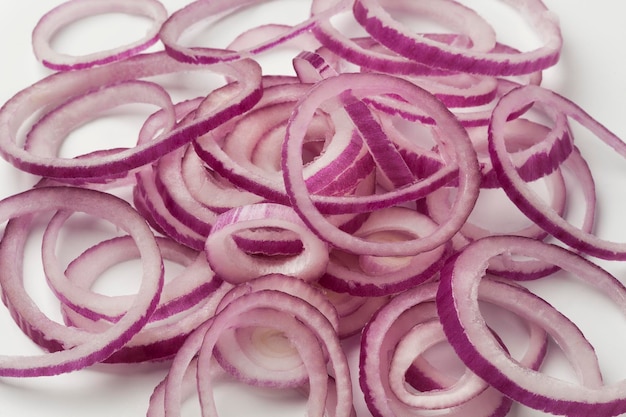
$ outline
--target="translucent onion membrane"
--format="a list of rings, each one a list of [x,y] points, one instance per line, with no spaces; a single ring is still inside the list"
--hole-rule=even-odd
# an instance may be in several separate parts
[[[0,220],[5,222],[0,250],[2,300],[19,328],[45,351],[35,356],[0,355],[0,376],[33,377],[72,372],[95,364],[168,363],[169,371],[149,400],[147,416],[180,416],[185,399],[197,397],[202,416],[218,415],[214,389],[224,375],[241,383],[266,389],[294,390],[306,397],[305,412],[309,417],[438,415],[505,416],[519,403],[546,412],[571,416],[613,416],[626,412],[623,382],[605,384],[594,348],[574,322],[515,281],[547,280],[562,269],[600,289],[620,308],[625,304],[626,290],[616,278],[582,256],[624,261],[624,245],[594,235],[598,208],[594,172],[581,153],[569,121],[574,120],[624,158],[625,143],[568,99],[541,86],[544,70],[557,63],[563,42],[556,17],[538,0],[506,1],[542,40],[538,48],[522,51],[501,42],[490,22],[468,6],[452,1],[312,0],[306,18],[292,25],[267,22],[238,33],[224,49],[194,40],[193,33],[217,29],[224,18],[236,20],[265,3],[254,0],[191,2],[168,15],[156,0],[117,1],[71,0],[44,14],[31,35],[36,58],[57,71],[17,93],[0,108],[0,155],[16,168],[41,177],[34,188],[0,201]],[[146,16],[152,21],[146,36],[124,46],[79,57],[69,57],[52,50],[53,38],[63,27],[85,17],[108,12]],[[93,151],[71,158],[60,157],[68,138],[82,126],[130,103],[156,107],[124,148],[98,144]],[[46,316],[25,289],[27,246],[41,224],[42,279],[58,302],[60,321]],[[96,290],[111,270],[138,261],[143,269],[138,289],[131,294],[107,295]],[[173,102],[171,76],[186,83],[190,72],[215,74],[222,80],[216,88],[193,85],[195,96]],[[117,231],[101,239],[71,242],[80,213],[112,224]],[[579,380],[566,383],[541,372],[553,343],[560,348]],[[485,211],[480,202],[497,192],[527,221],[514,227],[502,227],[500,206]],[[292,75],[275,75],[262,70],[261,59],[279,50],[292,52]],[[487,304],[516,318],[522,330],[492,328]],[[446,28],[435,34],[399,21],[400,14]],[[431,358],[448,345],[449,360],[464,368],[456,374]],[[581,200],[582,220],[571,220],[567,208]],[[357,345],[360,369],[350,369],[348,358]],[[347,35],[345,19],[358,27],[358,35]],[[69,257],[63,251],[74,244],[85,245]],[[356,403],[360,387],[366,405]],[[163,51],[142,52],[151,45]]]

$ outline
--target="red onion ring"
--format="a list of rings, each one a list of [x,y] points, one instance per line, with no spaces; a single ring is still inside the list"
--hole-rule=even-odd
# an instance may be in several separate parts
[[[444,106],[433,96],[416,86],[401,79],[378,74],[341,74],[341,75],[323,80],[316,84],[296,108],[289,123],[283,149],[283,175],[288,194],[294,208],[303,219],[307,225],[325,240],[337,247],[355,253],[377,255],[409,255],[433,249],[450,239],[460,228],[467,218],[478,195],[479,179],[477,159],[466,132]],[[455,161],[429,178],[404,187],[391,194],[395,200],[399,194],[410,193],[427,193],[432,191],[435,178],[439,179],[444,178],[449,169],[459,170],[459,187],[454,206],[454,214],[432,234],[421,239],[392,244],[369,242],[346,233],[330,225],[315,206],[303,183],[301,162],[301,149],[306,128],[316,110],[324,100],[334,97],[349,88],[356,96],[389,93],[398,94],[428,112],[437,122],[437,128],[446,133],[441,135],[450,139],[455,156],[450,157]]]
[[[301,355],[305,360],[311,376],[317,383],[309,383],[310,391],[308,406],[311,415],[323,415],[326,401],[328,371],[323,364],[325,360],[319,361],[323,346],[328,355],[329,365],[336,381],[336,401],[333,413],[338,416],[349,416],[353,413],[351,387],[347,362],[332,326],[326,317],[303,299],[274,290],[265,289],[236,297],[229,302],[224,309],[191,336],[175,358],[167,378],[163,383],[165,416],[179,415],[181,402],[183,397],[181,382],[187,378],[189,366],[193,363],[194,357],[199,353],[197,367],[206,370],[211,369],[211,352],[219,334],[228,327],[236,324],[238,317],[254,312],[261,314],[266,311],[282,314],[289,313],[290,317],[295,318],[316,336],[318,343],[303,345],[298,344],[298,348],[307,351],[311,355]],[[214,400],[211,393],[211,375],[207,371],[197,374],[201,405],[204,415],[216,415]],[[278,326],[282,320],[271,320]],[[274,308],[277,304],[281,306],[280,312]],[[158,401],[160,396],[154,394],[153,398]],[[291,321],[286,320],[287,327]]]
[[[129,205],[118,198],[101,192],[84,189],[62,187],[36,188],[0,201],[0,218],[5,220],[20,216],[6,227],[1,251],[3,300],[16,319],[21,328],[35,340],[57,351],[29,358],[0,355],[0,374],[6,376],[34,376],[53,375],[73,371],[104,360],[123,346],[147,323],[152,312],[156,309],[163,283],[162,258],[154,237],[144,220]],[[109,221],[128,233],[135,241],[141,255],[143,268],[143,277],[138,294],[124,316],[110,328],[99,334],[63,326],[47,318],[34,304],[25,290],[21,271],[24,246],[30,218],[24,216],[50,210],[70,210],[84,212]]]
[[[490,75],[515,75],[532,73],[553,66],[558,60],[562,44],[562,37],[556,17],[550,12],[540,0],[529,0],[521,4],[510,1],[506,1],[514,8],[536,29],[544,42],[544,46],[530,52],[515,54],[489,52],[496,43],[490,43],[491,39],[483,39],[484,34],[479,31],[478,42],[473,37],[475,48],[462,48],[434,41],[415,34],[403,25],[393,19],[384,8],[388,4],[379,0],[355,0],[353,6],[354,17],[372,37],[388,48],[409,59],[431,66],[443,69]],[[428,10],[435,16],[444,20],[453,19],[456,14],[448,15],[445,10],[435,9],[440,6],[440,2],[432,2]],[[465,18],[456,23],[463,24],[466,30],[474,30],[474,23]],[[407,3],[391,3],[391,8],[407,8]]]
[[[97,65],[101,65],[124,59],[143,51],[158,41],[158,34],[161,26],[167,17],[167,12],[163,5],[157,0],[135,0],[131,2],[122,0],[69,0],[46,13],[39,21],[32,32],[32,42],[34,54],[45,66],[54,70],[64,71],[85,69]],[[153,23],[144,36],[140,39],[128,44],[108,50],[96,52],[78,57],[64,54],[54,51],[50,44],[54,35],[64,27],[73,22],[86,17],[113,12],[148,17]]]
[[[165,89],[157,84],[135,80],[129,80],[95,89],[79,96],[75,96],[47,113],[36,122],[27,134],[24,149],[33,157],[56,159],[62,144],[71,132],[82,125],[96,118],[104,112],[126,104],[137,103],[153,104],[161,108],[163,116],[163,128],[169,131],[174,127],[175,121],[174,109],[169,95]],[[119,153],[130,152],[127,150],[119,150]],[[97,155],[91,154],[90,157],[96,159]],[[101,158],[105,158],[109,155],[103,154]],[[70,181],[76,181],[75,177]]]
[[[250,323],[223,331],[214,349],[214,354],[217,361],[228,373],[245,382],[252,385],[282,388],[303,386],[307,381],[307,373],[301,358],[293,349],[289,337],[281,336],[280,331],[276,329],[267,329],[273,325],[269,322],[261,322],[254,325]],[[339,327],[339,318],[332,304],[319,292],[303,281],[293,279],[283,275],[267,275],[246,283],[245,288],[240,287],[233,290],[223,298],[216,311],[219,312],[234,299],[243,295],[258,291],[279,288],[286,293],[306,301],[318,309],[330,322],[337,331]],[[254,339],[259,339],[260,343],[254,343]],[[264,343],[269,337],[271,343]]]
[[[59,233],[64,222],[68,218],[70,213],[62,212],[53,217],[46,228],[42,242],[42,256],[44,260],[44,271],[49,284],[62,303],[89,319],[116,322],[126,313],[134,298],[130,296],[105,296],[89,290],[101,273],[118,263],[138,258],[140,254],[133,240],[127,236],[114,238],[100,243],[88,249],[69,263],[63,275],[57,275],[59,267],[51,268],[52,265],[58,264],[55,253]],[[151,322],[163,319],[187,309],[201,301],[221,284],[220,280],[215,278],[214,273],[202,259],[203,255],[165,238],[157,238],[157,243],[164,259],[176,262],[185,267],[180,275],[174,277],[165,284],[160,297],[159,305],[150,318]]]
[[[506,252],[530,257],[554,264],[600,290],[623,309],[626,298],[626,289],[615,277],[591,262],[563,248],[523,237],[503,236],[484,238],[471,244],[442,269],[441,280],[437,295],[437,306],[446,335],[462,360],[476,373],[492,385],[510,397],[530,407],[552,413],[573,416],[586,416],[591,413],[609,416],[619,415],[626,410],[626,399],[624,395],[624,381],[609,385],[603,385],[594,372],[589,379],[583,376],[589,365],[570,359],[572,365],[578,366],[578,373],[584,385],[579,386],[529,369],[510,359],[500,348],[482,324],[475,295],[484,273],[484,268],[491,257]],[[566,346],[572,342],[572,337],[561,333],[567,320],[559,319],[546,319],[542,309],[529,302],[521,313],[530,320],[544,319],[543,326],[568,356],[585,351],[582,345]],[[589,354],[595,355],[592,347],[588,345]],[[457,302],[462,297],[463,303]]]
[[[236,63],[213,66],[209,70],[240,81],[238,94],[221,103],[220,107],[198,119],[178,127],[154,140],[123,151],[97,158],[81,159],[82,160],[47,157],[39,157],[33,155],[18,144],[18,131],[34,113],[42,109],[49,108],[103,86],[145,77],[193,69],[203,69],[197,66],[182,64],[170,58],[165,53],[155,53],[135,56],[106,66],[89,68],[79,72],[59,73],[50,76],[21,91],[6,103],[0,111],[0,154],[7,160],[22,170],[38,175],[55,178],[97,178],[116,173],[125,172],[152,162],[164,154],[191,141],[194,137],[207,132],[250,108],[260,98],[260,67],[253,61],[243,60]]]
[[[297,24],[286,31],[282,31],[275,37],[239,51],[235,51],[212,48],[200,47],[189,48],[180,44],[180,39],[188,28],[206,18],[222,14],[226,12],[236,13],[238,9],[259,3],[259,0],[245,0],[229,1],[221,0],[210,2],[196,0],[173,13],[162,26],[160,33],[161,40],[165,46],[167,53],[181,62],[201,64],[213,64],[219,62],[225,62],[248,58],[265,51],[309,31],[321,19],[336,13],[336,8],[330,8],[326,11]]]
[[[622,156],[626,156],[626,144],[619,138],[586,113],[577,105],[555,93],[536,86],[525,86],[514,90],[502,98],[495,109],[489,129],[489,151],[492,161],[493,168],[505,192],[528,217],[549,233],[575,249],[603,259],[626,259],[626,244],[603,240],[588,231],[590,229],[581,229],[571,224],[545,205],[535,193],[528,188],[513,165],[503,142],[502,135],[508,114],[535,101],[540,102],[545,106],[549,106],[576,120]],[[586,183],[584,189],[588,199],[595,199],[594,184]]]
[[[448,72],[426,64],[407,59],[389,51],[382,51],[377,48],[373,48],[371,42],[364,46],[359,45],[359,41],[347,37],[334,27],[328,19],[322,21],[312,29],[316,37],[324,46],[337,55],[348,61],[365,68],[384,73],[420,75],[439,74]],[[447,0],[442,2],[437,2],[438,7],[444,5],[461,15],[459,21],[452,23],[462,29],[467,29],[468,25],[464,21],[464,17],[472,22],[470,31],[476,34],[476,38],[481,39],[479,43],[487,44],[491,38],[495,46],[495,34],[492,27],[474,11],[456,2]],[[350,8],[356,2],[345,0],[314,0],[312,4],[312,13],[316,14],[331,8]],[[429,10],[430,2],[423,6],[421,2],[411,2],[403,5],[417,13],[423,13]],[[462,36],[456,39],[462,47],[472,44],[468,36]]]
[[[325,271],[328,260],[328,250],[325,243],[307,229],[295,212],[287,206],[266,203],[243,206],[233,209],[219,216],[216,221],[205,243],[205,253],[209,263],[218,276],[224,280],[233,284],[239,284],[266,275],[276,273],[297,277],[308,282],[317,280]],[[254,257],[246,253],[238,246],[233,238],[233,234],[245,230],[264,229],[269,228],[293,232],[302,243],[303,249],[299,254],[285,257],[276,257],[270,256]],[[266,245],[265,241],[260,241],[261,246]]]

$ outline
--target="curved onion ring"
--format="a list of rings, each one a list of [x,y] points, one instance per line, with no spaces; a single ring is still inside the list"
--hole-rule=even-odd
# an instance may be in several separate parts
[[[349,416],[353,413],[351,383],[347,360],[337,338],[336,331],[325,316],[303,299],[275,290],[268,289],[242,295],[229,302],[216,316],[191,335],[175,359],[164,383],[164,401],[165,415],[172,416],[180,415],[180,407],[184,394],[181,383],[186,377],[189,367],[199,353],[197,367],[204,371],[197,373],[198,385],[203,414],[209,416],[216,416],[210,372],[212,359],[212,350],[220,334],[228,327],[237,326],[238,318],[254,312],[261,314],[268,312],[272,314],[287,314],[285,322],[287,326],[298,323],[302,325],[297,327],[313,333],[318,343],[308,344],[300,344],[295,340],[299,350],[306,351],[302,356],[309,371],[310,383],[310,393],[307,408],[311,416],[322,416],[325,408],[328,379],[328,371],[324,364],[322,346],[328,355],[329,365],[336,381],[336,404],[333,411],[337,417]],[[282,320],[271,320],[276,325],[280,325]],[[274,309],[279,304],[280,310]],[[155,402],[159,399],[155,394]]]
[[[490,75],[515,75],[532,73],[547,68],[558,61],[562,44],[562,38],[557,19],[540,0],[527,0],[519,2],[509,0],[505,2],[520,12],[538,32],[544,42],[544,46],[530,52],[510,54],[506,53],[494,53],[482,46],[474,49],[462,48],[434,41],[416,34],[392,18],[384,8],[388,1],[376,0],[355,0],[353,7],[354,17],[372,37],[388,48],[409,59],[431,66],[443,69]],[[443,19],[452,19],[446,13],[446,9],[439,9],[441,2],[435,1],[430,4],[433,14]],[[405,3],[396,6],[400,8],[406,7]],[[469,26],[469,22],[461,21]]]
[[[224,280],[233,284],[238,284],[265,275],[276,273],[297,277],[305,281],[315,281],[324,273],[328,260],[328,250],[326,244],[308,230],[297,215],[290,207],[271,203],[260,203],[240,207],[230,210],[218,217],[205,243],[205,253],[209,263],[218,276]],[[254,257],[242,250],[233,238],[234,233],[246,230],[265,229],[269,228],[292,232],[296,235],[296,239],[301,240],[303,248],[301,252],[292,256],[274,258],[273,256]],[[259,246],[271,245],[272,240],[259,240]]]
[[[213,129],[252,107],[261,97],[261,68],[255,61],[243,60],[235,63],[211,66],[209,70],[238,80],[239,91],[211,112],[180,126],[151,141],[111,154],[79,160],[49,157],[37,157],[19,145],[18,132],[32,115],[43,109],[59,105],[74,97],[83,95],[95,89],[108,85],[145,77],[182,71],[204,69],[197,66],[179,63],[164,53],[154,53],[135,56],[106,66],[90,68],[76,72],[56,73],[19,92],[0,109],[0,153],[8,161],[20,169],[38,175],[55,178],[98,178],[116,173],[124,173],[157,160],[161,155],[189,142],[195,137]]]
[[[125,202],[117,197],[97,191],[85,189],[61,187],[44,187],[34,189],[12,196],[0,202],[0,219],[6,220],[18,216],[22,216],[8,224],[2,241],[0,261],[2,266],[1,282],[4,300],[20,326],[35,340],[58,351],[29,358],[0,355],[0,376],[38,376],[59,374],[76,370],[104,360],[120,348],[142,329],[157,306],[161,290],[164,284],[162,259],[154,236],[142,217]],[[51,210],[64,210],[81,211],[111,222],[131,235],[140,251],[143,268],[143,278],[137,295],[125,314],[116,324],[99,334],[63,326],[47,318],[34,304],[25,289],[21,270],[24,247],[28,229],[31,219],[28,215]],[[48,265],[53,269],[59,265]]]
[[[460,229],[469,215],[478,196],[480,179],[476,153],[465,130],[443,104],[429,93],[411,83],[398,78],[379,74],[343,74],[320,81],[314,86],[306,97],[300,101],[289,122],[283,148],[283,174],[287,191],[294,208],[309,227],[325,240],[344,250],[355,253],[388,256],[409,255],[433,249],[447,241]],[[302,175],[301,150],[305,132],[316,109],[326,100],[348,89],[357,97],[378,94],[398,94],[423,109],[436,121],[436,127],[449,141],[449,145],[454,153],[449,164],[427,179],[421,180],[390,193],[392,196],[411,194],[416,198],[429,194],[448,173],[458,171],[459,185],[451,216],[433,233],[420,239],[402,242],[386,243],[369,242],[346,233],[329,224],[316,207],[307,191]],[[322,200],[326,197],[317,196]]]
[[[529,323],[530,336],[533,340],[522,358],[512,358],[487,326],[481,321],[484,332],[489,334],[490,340],[498,351],[498,358],[506,356],[508,361],[525,370],[539,369],[547,344],[545,328],[551,334],[558,327],[557,337],[562,348],[569,357],[571,363],[587,387],[595,388],[602,386],[602,379],[597,358],[593,349],[576,326],[545,301],[519,286],[503,281],[484,279],[474,293],[474,304],[479,299],[505,308]],[[363,349],[361,365],[362,373],[361,384],[375,409],[384,409],[388,407],[381,390],[385,390],[385,383],[381,374],[387,372],[379,368],[381,360],[387,360],[388,356],[384,349],[389,348],[393,350],[396,343],[391,340],[389,345],[383,346],[381,339],[395,336],[402,338],[419,319],[419,315],[413,312],[413,308],[436,298],[439,303],[439,283],[432,283],[416,287],[397,296],[378,312],[364,331]],[[432,406],[445,399],[451,401],[469,387],[461,385],[470,381],[462,379],[458,382],[465,381],[459,386],[452,386],[447,390],[424,393],[424,398],[414,396],[412,403]],[[465,353],[462,357],[455,344],[455,338],[446,330],[447,338],[464,362],[472,357],[472,353]],[[528,304],[533,305],[534,311],[526,311]],[[447,316],[440,316],[444,327]],[[474,372],[476,368],[465,363]],[[387,336],[388,332],[394,332],[391,336]],[[481,373],[477,374],[484,379]]]
[[[489,259],[503,253],[511,253],[550,262],[600,290],[626,313],[626,288],[613,276],[598,266],[574,253],[560,247],[524,237],[502,236],[486,238],[473,242],[443,268],[437,296],[438,311],[447,336],[460,358],[477,374],[498,389],[515,400],[530,407],[552,413],[577,417],[592,415],[615,416],[626,411],[625,380],[606,386],[595,377],[590,381],[583,377],[583,385],[579,386],[530,369],[513,360],[503,351],[483,324],[476,297]],[[541,319],[545,321],[542,325],[569,357],[584,351],[582,345],[568,346],[572,341],[572,337],[562,333],[563,325],[569,320],[557,319],[548,320],[535,303],[530,303],[523,306],[520,302],[521,313],[529,320]],[[578,373],[586,371],[588,365],[570,359],[571,364],[579,366]],[[590,345],[587,350],[594,351]]]
[[[188,28],[208,17],[221,15],[225,12],[237,12],[237,9],[247,7],[262,2],[258,0],[216,0],[209,2],[201,0],[196,0],[172,14],[163,25],[160,32],[160,37],[169,55],[182,62],[200,64],[211,64],[232,61],[251,57],[307,32],[321,19],[336,13],[336,8],[330,9],[319,15],[310,18],[286,30],[281,26],[276,36],[252,46],[247,47],[239,51],[199,47],[190,48],[180,44],[180,39]]]
[[[529,188],[515,168],[504,143],[503,133],[508,115],[520,108],[539,101],[545,106],[549,106],[576,120],[626,159],[626,143],[619,138],[573,103],[556,93],[537,86],[524,86],[514,90],[502,98],[495,109],[489,128],[489,151],[493,167],[504,191],[523,213],[546,231],[577,250],[600,258],[612,260],[626,260],[626,244],[604,240],[583,229],[574,226],[545,204],[539,196]]]
[[[51,10],[42,17],[34,28],[32,35],[32,41],[34,54],[45,66],[54,70],[66,71],[83,69],[97,65],[102,65],[130,57],[146,49],[158,41],[158,33],[163,23],[167,18],[167,10],[158,0],[69,0]],[[53,50],[50,43],[55,34],[64,27],[73,22],[86,17],[106,13],[121,13],[144,16],[152,20],[152,25],[142,38],[126,45],[77,57],[60,53]]]
[[[293,348],[289,339],[281,335],[281,331],[273,328],[271,322],[266,321],[258,323],[251,327],[242,326],[224,330],[214,348],[214,354],[217,361],[228,373],[249,384],[279,388],[301,386],[307,382],[307,373],[301,358]],[[258,291],[280,288],[281,291],[304,300],[319,310],[329,321],[335,330],[339,329],[339,318],[333,306],[321,292],[302,280],[276,274],[261,277],[231,290],[222,300],[215,311],[220,312],[234,299],[243,295]]]
[[[440,75],[447,74],[450,72],[400,56],[389,50],[383,51],[369,40],[363,43],[361,39],[349,39],[333,26],[330,20],[325,19],[312,29],[316,37],[324,46],[337,55],[348,61],[367,69],[389,74],[416,75]],[[460,16],[456,22],[451,19],[446,19],[456,28],[465,29],[474,34],[473,38],[477,38],[479,44],[494,46],[496,41],[494,31],[490,24],[474,11],[454,1],[445,0],[433,2],[427,2],[424,7],[422,2],[406,2],[404,6],[414,10],[418,14],[426,12],[435,5],[439,7],[447,7]],[[340,7],[349,8],[355,2],[347,0],[312,0],[312,13],[315,14],[330,8]],[[454,42],[462,47],[466,47],[472,44],[471,35],[463,33],[461,36],[454,38]],[[471,22],[470,26],[466,21]]]

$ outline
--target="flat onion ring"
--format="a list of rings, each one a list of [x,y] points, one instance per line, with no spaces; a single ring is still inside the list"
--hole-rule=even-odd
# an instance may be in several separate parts
[[[42,17],[34,28],[32,35],[32,41],[34,54],[46,67],[56,70],[64,71],[85,69],[96,65],[102,65],[123,59],[141,52],[157,42],[160,28],[167,17],[167,12],[163,5],[157,0],[69,0],[51,10]],[[96,52],[78,57],[64,54],[54,51],[50,44],[51,39],[62,28],[75,21],[86,17],[111,12],[122,13],[147,17],[152,21],[152,25],[144,36],[140,39],[131,43],[105,51]]]

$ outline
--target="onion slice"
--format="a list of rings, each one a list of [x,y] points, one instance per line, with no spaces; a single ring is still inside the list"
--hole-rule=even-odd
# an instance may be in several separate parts
[[[509,357],[501,348],[484,325],[478,305],[476,295],[489,259],[504,252],[533,258],[554,264],[601,291],[623,311],[626,304],[626,288],[613,276],[595,264],[566,249],[529,238],[509,236],[488,237],[474,242],[450,261],[442,271],[437,297],[437,305],[446,335],[462,360],[476,373],[492,385],[515,400],[530,407],[552,413],[577,417],[592,415],[616,416],[626,411],[625,379],[610,385],[603,385],[600,374],[592,363],[584,363],[570,357],[586,351],[594,356],[593,348],[585,343],[569,346],[579,332],[569,335],[562,333],[569,320],[562,318],[548,318],[544,309],[536,303],[519,304],[520,312],[528,320],[543,320],[542,324],[577,369],[582,385],[578,385],[529,369]]]
[[[9,224],[5,231],[0,257],[3,272],[1,280],[4,301],[20,326],[35,340],[58,351],[38,356],[29,356],[27,360],[22,356],[0,356],[0,375],[22,377],[52,375],[74,371],[102,361],[121,348],[145,325],[156,308],[164,282],[162,258],[154,236],[143,218],[124,201],[112,195],[93,190],[63,187],[41,187],[10,197],[0,202],[0,219],[6,220],[21,216]],[[29,215],[52,210],[68,210],[84,212],[111,222],[134,238],[142,259],[143,277],[138,293],[124,316],[111,327],[99,334],[63,326],[46,317],[35,305],[25,289],[21,270],[25,242],[30,221]],[[47,267],[55,268],[54,264]]]
[[[37,111],[53,108],[75,97],[79,97],[104,86],[152,76],[190,70],[198,70],[204,68],[180,63],[162,53],[140,55],[105,66],[89,68],[79,72],[56,73],[19,92],[3,106],[0,112],[0,154],[7,160],[22,170],[38,175],[54,178],[99,178],[116,173],[124,173],[155,161],[164,154],[191,141],[197,136],[215,128],[252,107],[261,97],[261,68],[255,61],[243,60],[235,63],[211,66],[209,70],[239,82],[236,94],[222,98],[220,105],[202,116],[159,136],[153,140],[116,153],[84,159],[48,157],[39,157],[20,146],[19,131]]]
[[[510,1],[506,2],[516,9],[537,31],[545,45],[530,52],[510,54],[490,52],[495,44],[486,43],[483,34],[471,44],[476,48],[461,48],[432,40],[416,34],[405,26],[392,18],[385,8],[388,3],[400,9],[406,6],[379,0],[355,0],[353,7],[354,17],[372,37],[388,48],[409,59],[434,67],[450,70],[499,76],[527,74],[548,68],[558,61],[562,44],[562,38],[557,19],[540,0],[527,0],[522,3]],[[438,18],[449,21],[461,13],[441,8],[441,1],[426,2],[431,13]],[[466,26],[465,30],[475,29],[470,20],[464,19],[459,22]]]
[[[32,35],[32,43],[35,56],[48,68],[61,71],[78,70],[109,63],[127,58],[146,49],[158,41],[158,34],[161,26],[167,18],[167,10],[158,0],[69,0],[56,7],[41,17],[34,29]],[[106,13],[121,13],[146,17],[153,22],[143,37],[131,43],[104,51],[96,52],[81,56],[72,56],[57,52],[51,47],[51,41],[56,33],[69,24],[83,18]]]
[[[529,188],[515,168],[504,142],[503,134],[509,114],[534,102],[538,102],[574,119],[623,157],[626,157],[626,143],[593,118],[577,105],[556,93],[537,86],[523,86],[512,91],[501,99],[494,111],[489,130],[489,152],[494,170],[503,189],[523,213],[549,233],[576,250],[604,259],[615,260],[626,260],[626,243],[603,240],[590,232],[586,225],[581,228],[574,226],[545,204],[537,194]],[[595,200],[594,184],[586,181],[583,189],[587,200]]]
[[[445,106],[431,94],[409,82],[395,77],[378,74],[346,74],[319,81],[300,102],[290,119],[283,147],[283,158],[282,169],[287,192],[294,208],[309,227],[325,240],[338,248],[355,253],[375,255],[411,255],[436,248],[451,238],[462,226],[469,215],[478,196],[480,177],[476,153],[465,130]],[[449,173],[458,171],[459,185],[451,216],[431,234],[417,240],[389,243],[370,242],[344,232],[329,224],[316,207],[304,184],[302,164],[302,145],[307,127],[316,110],[327,100],[335,97],[348,89],[357,97],[380,94],[397,94],[424,110],[436,121],[436,128],[440,130],[443,137],[449,138],[449,146],[454,154],[450,156],[450,163],[427,179],[417,181],[388,194],[397,202],[398,196],[406,193],[418,198],[432,192]]]
[[[259,203],[235,208],[219,216],[216,221],[205,243],[205,252],[209,263],[218,276],[224,280],[233,284],[239,284],[261,276],[276,273],[297,277],[306,281],[315,281],[324,273],[328,260],[328,250],[326,245],[305,226],[295,212],[287,206],[268,203]],[[295,235],[295,239],[300,241],[302,245],[302,252],[291,256],[254,256],[243,251],[233,238],[234,234],[246,230],[265,230],[270,229],[285,232],[288,236]],[[262,240],[263,233],[257,243],[262,247],[272,245],[272,240]]]

